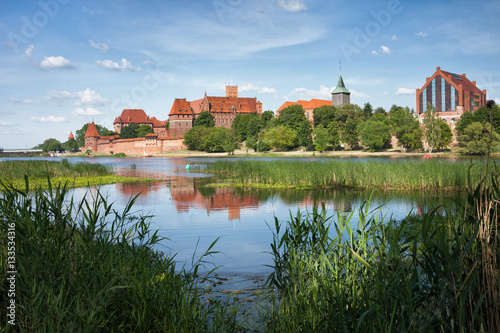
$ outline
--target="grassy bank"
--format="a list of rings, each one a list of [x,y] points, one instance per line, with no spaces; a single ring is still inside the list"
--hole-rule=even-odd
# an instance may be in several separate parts
[[[260,188],[317,189],[338,188],[363,190],[367,189],[396,190],[422,190],[457,191],[464,190],[470,175],[471,184],[478,184],[486,166],[481,163],[473,164],[456,162],[452,163],[436,161],[412,162],[400,162],[396,161],[388,163],[372,162],[358,162],[331,160],[323,161],[301,161],[279,160],[268,161],[250,160],[242,160],[238,161],[219,161],[206,167],[206,172],[219,174],[223,181],[213,186],[227,186]]]
[[[131,199],[122,212],[117,212],[99,192],[77,204],[67,197],[67,190],[63,187],[47,191],[38,190],[34,192],[5,189],[0,197],[0,326],[9,331],[44,332],[234,332],[238,329],[235,322],[236,310],[232,303],[202,297],[205,290],[199,287],[197,282],[208,277],[199,274],[199,268],[204,262],[205,257],[213,253],[211,246],[194,265],[192,269],[176,269],[174,257],[164,255],[152,248],[163,239],[150,229],[150,217],[130,215],[135,199]],[[10,307],[12,303],[16,306],[14,312]]]
[[[359,209],[360,221],[355,227],[351,221],[352,216],[345,218],[341,215],[329,216],[324,206],[306,214],[299,212],[283,225],[276,220],[273,242],[271,248],[274,259],[274,271],[268,282],[278,292],[268,322],[268,331],[276,332],[500,332],[500,242],[498,230],[498,218],[500,193],[496,179],[491,187],[482,183],[468,191],[466,201],[456,210],[442,216],[435,210],[425,216],[411,216],[398,223],[385,221],[370,211],[369,203]]]
[[[60,162],[56,161],[36,160],[26,160],[0,161],[0,182],[10,184],[16,188],[21,189],[25,187],[25,182],[24,178],[28,177],[33,187],[47,189],[49,185],[48,179],[50,178],[53,185],[67,184],[68,187],[81,187],[129,182],[148,181],[152,181],[149,179],[142,179],[131,177],[124,177],[113,175],[113,167],[105,166],[100,164],[80,163],[70,163],[65,158]]]

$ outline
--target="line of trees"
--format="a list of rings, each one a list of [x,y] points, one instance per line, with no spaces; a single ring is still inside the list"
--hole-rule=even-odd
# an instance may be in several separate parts
[[[353,104],[348,104],[338,107],[324,105],[313,110],[313,124],[307,120],[303,107],[299,105],[292,105],[284,109],[275,118],[272,111],[266,111],[260,116],[256,113],[236,115],[230,129],[214,127],[213,116],[208,112],[201,113],[193,128],[185,134],[184,139],[188,149],[212,152],[231,152],[238,148],[241,142],[246,142],[247,148],[257,151],[267,151],[271,149],[286,150],[302,147],[322,152],[328,149],[341,149],[346,146],[352,149],[360,149],[364,147],[372,151],[390,148],[392,135],[396,138],[398,147],[404,152],[423,150],[425,141],[430,152],[447,148],[452,142],[453,133],[449,125],[439,117],[434,107],[429,103],[421,124],[414,111],[394,104],[388,112],[380,107],[374,110],[370,103],[365,103],[363,108]],[[465,154],[485,154],[489,148],[498,146],[500,129],[500,109],[495,103],[471,113],[465,113],[456,124],[457,138],[463,147],[460,151]],[[490,117],[490,107],[492,112],[492,121]],[[493,121],[493,128],[488,124]]]

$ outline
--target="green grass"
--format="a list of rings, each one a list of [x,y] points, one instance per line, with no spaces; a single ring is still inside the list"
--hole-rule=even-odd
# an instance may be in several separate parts
[[[193,269],[177,268],[173,256],[167,256],[153,249],[163,238],[150,229],[150,216],[131,214],[136,197],[130,200],[122,212],[117,212],[98,190],[93,196],[87,196],[79,204],[67,197],[67,189],[63,187],[50,188],[46,191],[29,191],[26,184],[26,189],[21,191],[8,187],[4,188],[0,200],[0,326],[9,331],[40,332],[234,332],[238,330],[236,323],[237,309],[232,302],[213,299],[208,301],[202,296],[206,290],[198,286],[201,279],[208,278],[198,270],[205,262],[205,258],[215,253],[212,249],[216,241],[194,262]],[[10,311],[6,308],[15,299],[15,328],[8,324]],[[8,296],[12,289],[8,279],[13,275],[7,271],[15,271],[15,296]]]
[[[481,173],[486,166],[482,163],[477,163],[471,167],[469,163],[428,161],[422,162],[400,162],[396,161],[387,163],[373,162],[358,162],[331,160],[325,161],[301,161],[279,160],[268,161],[250,160],[243,160],[239,161],[219,161],[206,167],[205,172],[218,174],[222,180],[220,186],[229,185],[237,187],[291,189],[326,189],[330,188],[345,189],[370,190],[376,189],[385,190],[453,191],[464,191],[469,178],[469,172],[472,184],[477,184],[481,178]]]
[[[29,177],[32,187],[46,189],[49,187],[49,178],[53,185],[65,185],[71,188],[120,183],[133,182],[147,182],[152,180],[132,177],[127,177],[117,176],[113,174],[113,168],[99,164],[81,163],[70,163],[65,158],[60,162],[56,161],[34,160],[28,160],[22,161],[18,160],[10,161],[0,161],[0,181],[11,184],[15,189],[23,189],[25,185],[24,177]]]
[[[498,214],[500,206],[500,192],[496,175],[489,186],[485,181],[468,189],[467,198],[456,210],[448,210],[444,217],[436,209],[424,216],[411,216],[397,223],[390,222],[370,210],[369,202],[359,209],[359,222],[356,226],[351,222],[352,216],[328,215],[324,205],[308,213],[299,212],[283,225],[275,218],[274,239],[270,249],[274,259],[274,271],[267,282],[277,291],[268,320],[268,332],[500,332],[500,236],[498,232]]]

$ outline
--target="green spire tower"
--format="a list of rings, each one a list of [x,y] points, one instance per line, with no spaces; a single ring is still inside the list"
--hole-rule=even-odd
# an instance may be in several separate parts
[[[332,96],[332,105],[338,107],[338,106],[342,106],[344,104],[349,104],[350,102],[350,96],[351,92],[346,88],[342,77],[341,74],[341,63],[340,66],[340,74],[338,82],[336,88],[331,92]]]

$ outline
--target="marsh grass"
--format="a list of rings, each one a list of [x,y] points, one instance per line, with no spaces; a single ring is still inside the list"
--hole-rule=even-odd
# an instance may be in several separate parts
[[[424,216],[412,216],[398,223],[391,223],[369,209],[369,201],[359,209],[359,224],[353,227],[352,216],[329,216],[324,205],[320,208],[315,205],[312,212],[305,214],[299,211],[284,226],[275,218],[274,239],[270,249],[274,259],[274,271],[267,282],[276,290],[277,298],[268,321],[268,330],[275,332],[500,332],[500,278],[498,232],[497,218],[500,194],[497,174],[491,175],[490,182],[484,181],[468,189],[466,203],[442,216],[436,208]],[[415,228],[406,224],[411,222],[420,224]]]
[[[468,163],[431,161],[419,162],[400,162],[396,161],[388,163],[372,162],[357,162],[332,160],[322,161],[300,161],[278,160],[268,161],[246,160],[238,161],[218,161],[214,164],[208,165],[205,172],[218,174],[224,180],[221,182],[235,186],[261,188],[318,189],[328,188],[369,190],[378,189],[384,190],[465,191],[468,178],[474,184],[478,184],[481,178],[481,173],[485,168],[485,163],[477,163],[472,166]]]
[[[198,286],[199,279],[207,277],[199,272],[209,256],[216,253],[213,249],[215,242],[195,261],[192,269],[176,268],[174,256],[167,256],[153,249],[163,239],[149,227],[151,216],[133,214],[133,206],[137,197],[131,198],[122,211],[117,211],[99,191],[77,203],[67,196],[67,188],[63,186],[50,187],[47,191],[40,190],[30,191],[27,177],[24,190],[17,190],[5,184],[0,199],[0,227],[2,238],[0,242],[0,323],[8,331],[43,332],[232,332],[237,330],[235,319],[237,310],[233,303],[217,300],[207,303],[200,300],[204,290]],[[8,284],[6,278],[8,253],[8,226],[15,226],[16,312],[16,327],[7,326]]]
[[[12,160],[0,161],[0,181],[7,183],[17,189],[23,189],[25,185],[24,177],[28,177],[33,187],[45,189],[49,188],[49,183],[61,185],[65,184],[70,188],[129,182],[147,182],[152,180],[133,177],[114,176],[112,167],[99,164],[81,163],[70,163],[66,158],[61,161],[31,160]]]

